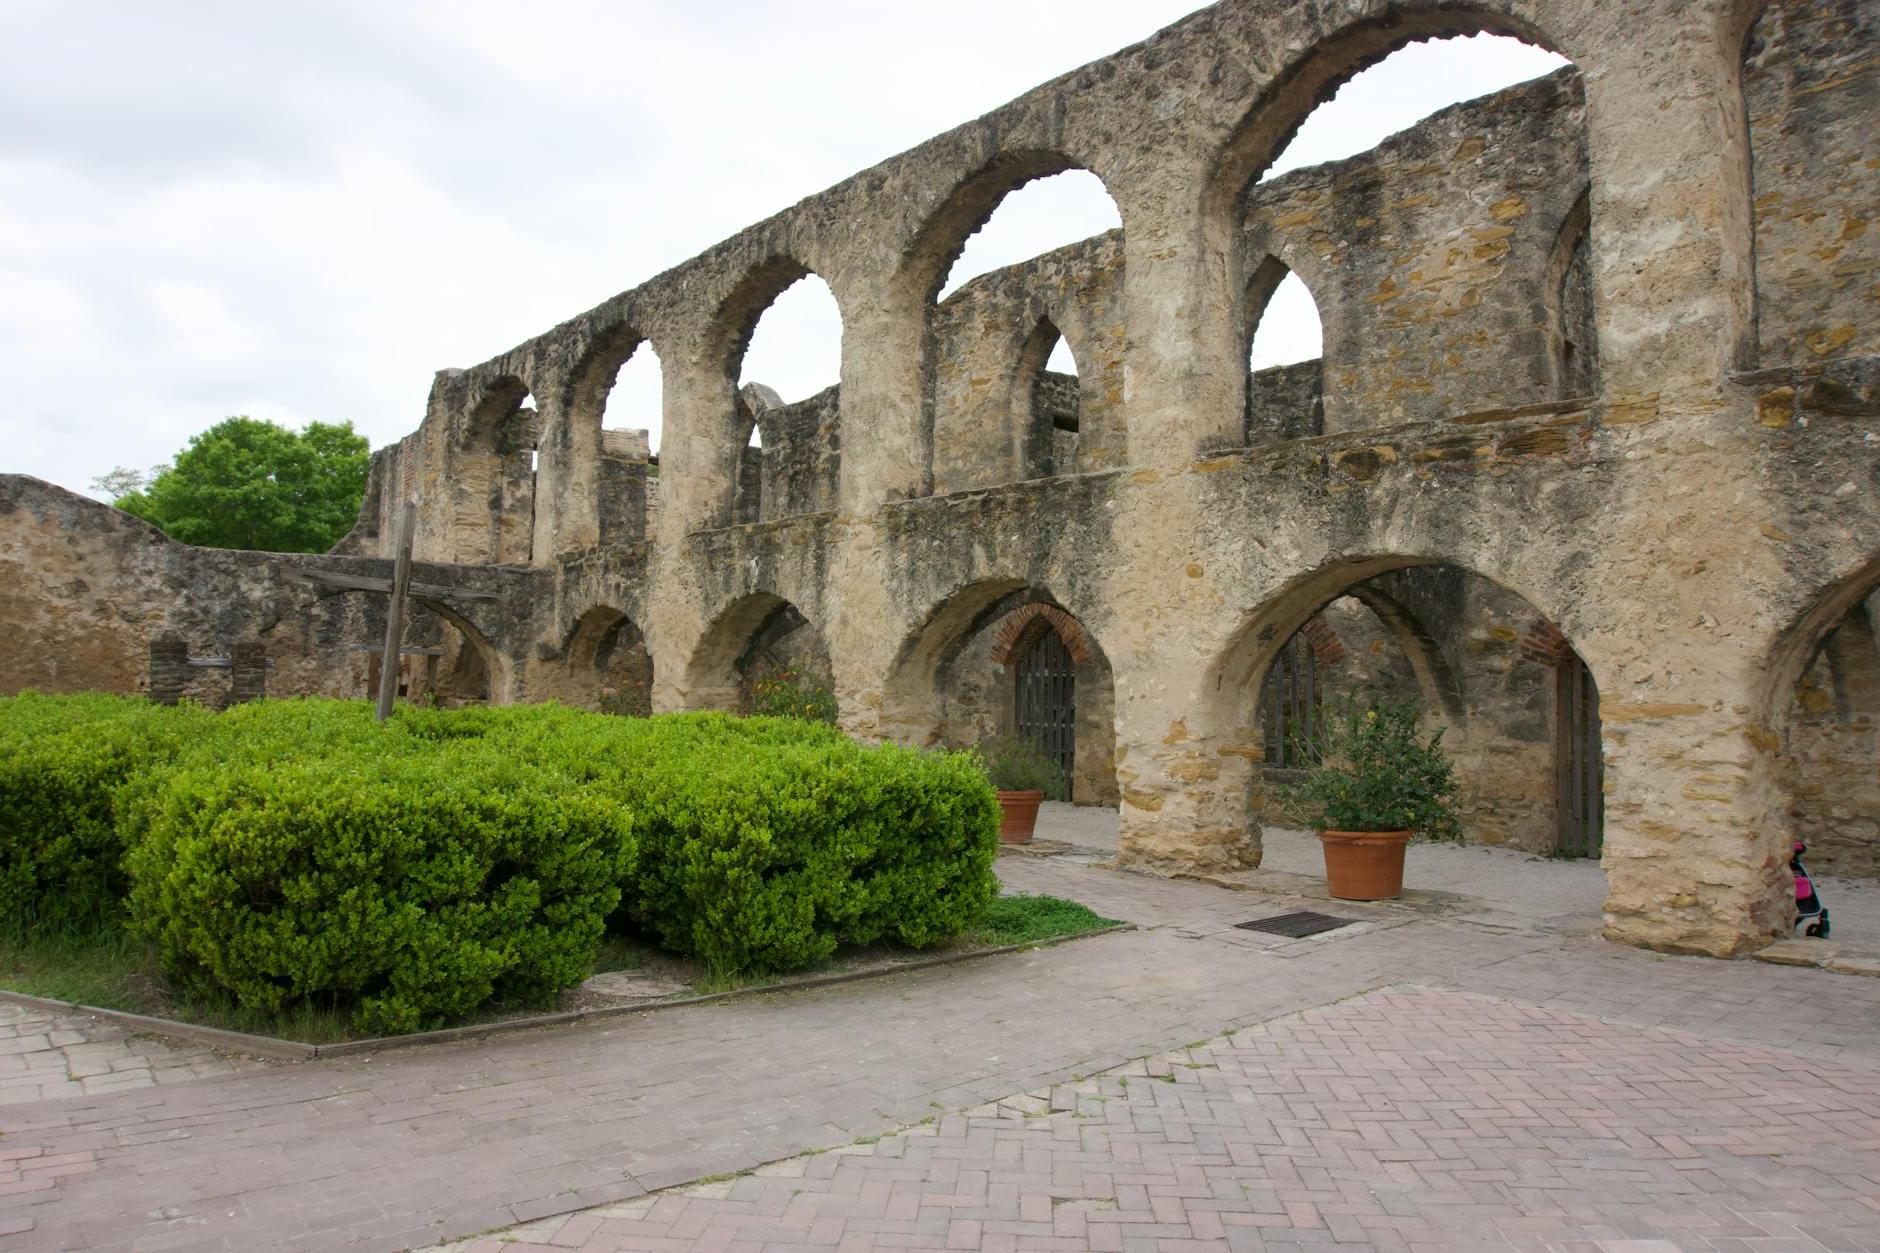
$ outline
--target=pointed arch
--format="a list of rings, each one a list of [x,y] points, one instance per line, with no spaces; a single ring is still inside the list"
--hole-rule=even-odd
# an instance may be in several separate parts
[[[455,453],[449,489],[452,495],[452,551],[456,560],[469,562],[526,563],[533,559],[536,506],[536,479],[543,424],[529,384],[517,374],[502,374],[487,383],[470,409]]]
[[[1082,368],[1068,376],[1048,369],[1059,346],[1068,349],[1075,365],[1076,350],[1049,315],[1041,316],[1021,347],[1013,377],[1011,428],[1017,445],[1015,452],[1021,480],[1071,473],[1078,471]]]
[[[782,515],[781,506],[832,496],[839,435],[839,392],[833,387],[797,403],[818,406],[816,420],[804,423],[799,448],[785,449],[792,441],[779,438],[769,425],[768,411],[788,409],[774,386],[760,380],[740,380],[754,338],[771,309],[790,290],[811,279],[835,311],[833,369],[839,374],[841,345],[847,334],[847,317],[828,282],[793,256],[781,253],[753,267],[721,305],[706,343],[706,359],[713,363],[714,388],[721,388],[719,417],[709,434],[722,491],[718,514],[719,524],[757,522]],[[804,472],[828,475],[828,487],[781,481]],[[798,451],[808,472],[791,464]]]
[[[1431,727],[1440,725],[1463,785],[1462,814],[1470,838],[1541,852],[1598,856],[1604,755],[1596,679],[1564,633],[1519,592],[1450,562],[1406,555],[1344,559],[1300,576],[1254,612],[1212,665],[1202,687],[1210,696],[1199,714],[1203,724],[1232,743],[1272,743],[1270,678],[1308,650],[1315,670],[1311,699],[1414,700]],[[1339,620],[1340,656],[1328,667],[1312,626],[1342,603],[1349,610]],[[1248,772],[1245,785],[1250,827],[1263,804],[1265,767]]]
[[[737,598],[718,612],[694,646],[687,668],[687,708],[734,710],[748,709],[755,681],[788,670],[796,680],[821,687],[833,686],[830,653],[823,631],[793,603],[776,592],[758,591]]]
[[[1250,445],[1324,434],[1323,320],[1317,315],[1318,303],[1305,281],[1281,259],[1269,251],[1254,268],[1245,288],[1242,304],[1244,358],[1248,363],[1244,424],[1246,439]],[[1307,351],[1305,344],[1293,345],[1289,336],[1286,345],[1295,351],[1262,351],[1264,345],[1272,345],[1279,337],[1273,335],[1268,315],[1278,296],[1282,304],[1295,304],[1285,294],[1296,290],[1310,308],[1316,324],[1315,351]]]
[[[582,707],[634,716],[649,715],[655,667],[640,628],[625,610],[606,604],[594,606],[578,617],[562,647],[567,661],[567,699]]]
[[[1598,352],[1594,314],[1590,246],[1590,188],[1582,191],[1560,224],[1548,264],[1543,295],[1548,341],[1548,366],[1555,400],[1591,396],[1597,388]]]
[[[1246,112],[1215,158],[1203,207],[1207,217],[1225,224],[1239,219],[1242,200],[1294,139],[1309,115],[1331,100],[1343,84],[1411,44],[1481,34],[1507,36],[1563,57],[1567,55],[1558,41],[1510,6],[1480,4],[1407,9],[1396,7],[1359,20],[1314,43],[1281,70]]]
[[[1070,765],[1070,800],[1086,804],[1116,804],[1114,681],[1108,657],[1087,627],[1045,589],[1018,579],[993,578],[964,585],[938,603],[904,638],[883,687],[882,726],[889,736],[907,743],[966,747],[991,738],[1012,735],[1039,736]],[[1058,685],[1043,684],[1030,665],[1044,640],[1060,646]],[[1041,693],[1061,701],[1046,714],[1035,705]]]

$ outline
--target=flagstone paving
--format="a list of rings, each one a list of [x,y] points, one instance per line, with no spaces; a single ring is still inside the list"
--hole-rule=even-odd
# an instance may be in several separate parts
[[[1669,1241],[1639,1248],[1699,1248],[1688,1229],[1720,1248],[1814,1248],[1815,1244],[1715,1244],[1715,1239],[1795,1241],[1755,1215],[1812,1214],[1815,1242],[1844,1248],[1851,1192],[1880,1196],[1873,1100],[1880,1089],[1880,981],[1811,970],[1652,955],[1577,936],[1447,918],[1397,907],[1338,906],[1361,925],[1300,942],[1238,930],[1233,923],[1316,902],[1105,871],[1070,859],[1003,858],[1000,872],[1012,888],[1072,897],[1142,929],[862,983],[737,1000],[376,1056],[250,1067],[214,1077],[0,1105],[0,1234],[0,1249],[400,1249],[572,1214],[559,1238],[579,1245],[619,1216],[579,1213],[704,1178],[884,1136],[869,1161],[902,1158],[922,1179],[878,1179],[845,1157],[802,1167],[831,1191],[917,1182],[995,1209],[1031,1196],[1020,1218],[917,1214],[916,1247],[1028,1247],[1041,1230],[998,1231],[993,1222],[1051,1223],[1054,1241],[1123,1238],[1120,1248],[1187,1249],[1387,1240],[1353,1181],[1375,1184],[1376,1206],[1424,1243],[1493,1230],[1503,1249],[1584,1239]],[[1220,1038],[1239,1029],[1122,1101],[1122,1073],[1069,1100],[1110,1096],[1119,1120],[1076,1104],[1049,1118],[987,1128],[955,1112],[1055,1087]],[[1035,1142],[1105,1125],[1075,1191],[1026,1192]],[[1358,1137],[1397,1134],[1433,1156],[1372,1162]],[[1491,1226],[1445,1228],[1438,1213],[1468,1194]],[[1060,1237],[1037,1196],[1085,1216],[1084,1236]],[[780,1247],[868,1247],[861,1228],[819,1245],[789,1226]],[[620,1248],[711,1248],[702,1228],[673,1245],[607,1232]],[[1205,1235],[1207,1208],[1182,1191],[1199,1183],[1217,1200],[1222,1230]],[[987,1206],[959,1181],[984,1172]],[[1691,1224],[1647,1233],[1641,1224],[1682,1216]],[[896,1138],[931,1116],[935,1135]],[[1482,1144],[1459,1134],[1478,1110]],[[648,1202],[660,1213],[710,1197]],[[1558,1120],[1585,1108],[1579,1136]],[[1754,1126],[1728,1114],[1753,1101]],[[752,1200],[746,1179],[722,1200]]]

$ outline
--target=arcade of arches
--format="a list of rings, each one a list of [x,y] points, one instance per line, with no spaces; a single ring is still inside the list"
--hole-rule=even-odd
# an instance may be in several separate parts
[[[488,594],[475,602],[430,597],[405,686],[456,700],[564,700],[627,711],[738,707],[779,671],[829,687],[845,730],[862,737],[959,746],[1007,731],[1034,736],[1065,763],[1077,802],[1120,806],[1120,861],[1160,872],[1256,865],[1272,776],[1290,768],[1291,731],[1340,693],[1414,695],[1457,752],[1472,840],[1600,858],[1610,938],[1667,949],[1734,955],[1791,926],[1790,840],[1807,837],[1823,870],[1880,873],[1880,652],[1874,595],[1880,572],[1880,233],[1871,138],[1880,122],[1879,7],[1856,0],[1642,0],[1622,7],[1544,0],[1338,5],[1228,0],[820,193],[479,365],[437,373],[419,429],[377,453],[357,528],[323,558],[191,550],[112,510],[28,478],[0,476],[0,630],[0,689],[141,686],[152,635],[170,630],[204,654],[260,638],[276,662],[268,690],[357,694],[368,674],[372,614],[284,577],[301,564],[383,579],[398,505],[417,499],[419,580]],[[1573,63],[1415,121],[1360,155],[1261,177],[1305,116],[1344,81],[1409,43],[1480,32],[1519,37]],[[1101,184],[1121,226],[944,287],[969,238],[1021,186],[1070,171]],[[745,352],[772,302],[812,274],[828,285],[840,358],[800,384],[758,376]],[[1250,371],[1251,350],[1291,278],[1308,293],[1321,329],[1318,356]],[[658,362],[658,435],[605,427],[609,395],[627,364]]]

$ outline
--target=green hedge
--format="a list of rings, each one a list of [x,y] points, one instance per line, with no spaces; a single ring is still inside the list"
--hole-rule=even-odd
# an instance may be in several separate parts
[[[718,974],[799,969],[825,960],[842,942],[869,943],[884,938],[923,948],[956,934],[977,919],[998,888],[993,874],[999,819],[996,798],[970,758],[885,747],[861,748],[832,728],[793,720],[693,714],[634,721],[568,724],[549,729],[542,739],[543,756],[634,812],[643,855],[624,907],[626,919],[655,933],[666,947],[695,956]]]
[[[178,771],[150,801],[146,830],[129,855],[132,917],[158,942],[166,970],[189,986],[228,993],[248,1007],[273,1013],[298,1000],[356,1005],[355,1026],[370,1033],[404,1032],[437,1025],[501,995],[533,1000],[585,979],[635,853],[625,809],[579,792],[566,776],[521,764],[490,743],[474,739],[433,744],[423,753],[360,742],[289,762],[191,766]]]
[[[269,1012],[300,1001],[350,1006],[361,1030],[404,1031],[449,1021],[500,995],[532,999],[585,978],[605,925],[643,930],[721,974],[799,969],[826,959],[842,942],[932,945],[974,924],[996,892],[997,801],[971,758],[858,745],[833,728],[796,720],[696,714],[627,720],[552,706],[446,711],[407,709],[380,727],[363,701],[265,701],[217,714],[115,698],[27,696],[0,702],[0,903],[17,922],[71,900],[93,917],[129,903],[133,924],[156,941],[171,977]]]
[[[118,914],[128,886],[121,864],[123,851],[117,828],[117,798],[124,785],[140,773],[172,762],[213,718],[193,705],[162,709],[137,699],[98,695],[54,697],[30,694],[0,699],[0,916],[8,928],[95,925]]]

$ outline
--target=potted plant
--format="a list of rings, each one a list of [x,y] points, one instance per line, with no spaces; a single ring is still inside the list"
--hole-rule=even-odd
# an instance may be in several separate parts
[[[1062,772],[1038,744],[1016,736],[1008,736],[986,741],[978,749],[989,780],[997,792],[1002,812],[1001,842],[1021,845],[1032,840],[1039,807],[1048,794],[1061,795],[1064,782]]]
[[[1413,834],[1432,839],[1458,839],[1460,831],[1453,806],[1458,787],[1452,763],[1442,746],[1443,729],[1422,733],[1415,705],[1389,702],[1372,705],[1345,702],[1327,709],[1319,721],[1313,766],[1282,792],[1288,809],[1318,831],[1324,853],[1329,892],[1335,899],[1384,900],[1401,895],[1405,848]]]

